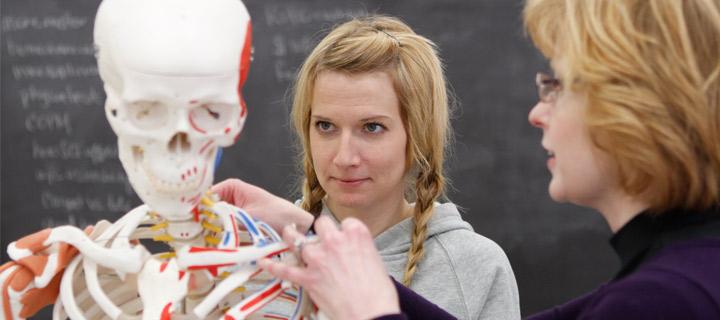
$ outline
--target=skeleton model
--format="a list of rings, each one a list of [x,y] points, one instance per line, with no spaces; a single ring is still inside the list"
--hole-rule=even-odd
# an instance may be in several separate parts
[[[107,94],[106,115],[118,139],[120,159],[133,187],[145,204],[131,211],[114,223],[103,221],[84,231],[70,225],[48,229],[14,242],[7,247],[12,261],[0,267],[2,311],[0,319],[21,319],[31,315],[44,305],[54,302],[53,319],[212,319],[279,318],[264,314],[253,314],[269,301],[282,296],[294,311],[291,319],[300,319],[310,314],[313,308],[302,294],[289,294],[291,285],[269,277],[255,266],[255,260],[266,257],[293,261],[294,257],[270,226],[253,219],[243,211],[206,192],[212,183],[218,148],[232,145],[241,131],[246,115],[246,108],[240,93],[250,64],[251,46],[250,18],[241,0],[104,0],[99,9],[95,24],[95,40],[100,74]],[[166,243],[169,251],[152,255],[140,244],[140,240]]]

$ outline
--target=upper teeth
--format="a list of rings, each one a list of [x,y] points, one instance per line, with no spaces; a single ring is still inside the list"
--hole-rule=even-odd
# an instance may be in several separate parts
[[[184,193],[198,189],[203,182],[204,174],[190,178],[186,181],[178,182],[167,181],[155,175],[150,166],[143,162],[142,167],[149,181],[154,189],[162,193],[171,194],[177,194]]]

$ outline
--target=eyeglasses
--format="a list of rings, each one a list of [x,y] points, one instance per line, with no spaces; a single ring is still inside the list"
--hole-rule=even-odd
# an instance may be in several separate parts
[[[560,80],[542,72],[538,72],[536,75],[536,85],[538,90],[538,94],[540,101],[547,103],[551,103],[555,102],[558,96],[562,89],[562,84]]]

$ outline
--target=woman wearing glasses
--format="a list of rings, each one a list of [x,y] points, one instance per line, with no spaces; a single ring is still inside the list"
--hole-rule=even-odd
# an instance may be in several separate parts
[[[537,75],[541,101],[530,112],[529,123],[543,130],[542,146],[549,152],[548,167],[552,174],[548,192],[555,201],[572,203],[593,208],[600,212],[614,233],[611,243],[621,262],[621,268],[609,283],[584,296],[531,318],[539,319],[720,319],[720,125],[720,0],[666,1],[629,0],[617,1],[532,0],[527,3],[524,14],[526,26],[535,44],[551,62],[555,76]]]
[[[611,243],[621,260],[621,268],[611,281],[582,297],[537,315],[530,319],[720,319],[720,132],[720,0],[615,0],[528,0],[524,10],[525,24],[534,43],[551,62],[555,76],[537,75],[540,100],[530,113],[529,122],[543,131],[542,145],[548,152],[547,166],[552,174],[548,192],[555,201],[572,203],[597,209],[614,233]],[[399,303],[373,299],[373,290],[392,290],[390,279],[379,275],[382,270],[364,227],[355,221],[344,222],[340,230],[320,219],[316,224],[321,243],[306,246],[301,252],[307,263],[306,268],[296,268],[265,261],[264,266],[273,273],[308,286],[322,310],[345,319],[383,316],[400,319],[399,309],[411,318],[443,319],[451,317],[399,286]],[[364,301],[372,313],[342,313],[355,301]],[[289,230],[285,235],[302,243],[302,236]],[[366,256],[349,255],[347,247]]]

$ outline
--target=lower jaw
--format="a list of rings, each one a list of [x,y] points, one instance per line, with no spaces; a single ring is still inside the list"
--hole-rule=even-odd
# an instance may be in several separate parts
[[[164,180],[157,178],[147,169],[143,168],[146,176],[152,188],[162,194],[170,195],[193,196],[193,193],[202,192],[202,190],[197,190],[202,185],[206,172],[204,167],[200,176],[190,182],[174,183],[163,183]]]

